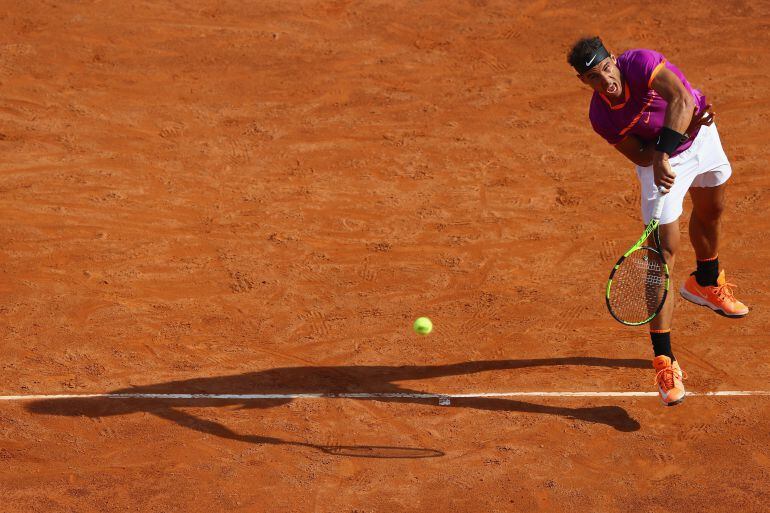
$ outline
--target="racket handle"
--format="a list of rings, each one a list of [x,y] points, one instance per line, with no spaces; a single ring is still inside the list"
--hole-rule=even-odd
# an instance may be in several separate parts
[[[664,203],[665,195],[669,192],[664,186],[659,186],[657,192],[657,197],[654,204],[652,218],[659,222],[662,213]]]

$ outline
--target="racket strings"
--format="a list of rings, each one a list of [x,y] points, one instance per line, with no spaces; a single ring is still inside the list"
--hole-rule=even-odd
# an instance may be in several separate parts
[[[620,264],[613,277],[609,300],[610,307],[617,317],[625,322],[634,323],[640,323],[646,321],[658,311],[663,300],[666,288],[667,275],[664,262],[659,253],[651,248],[641,248],[628,255]]]

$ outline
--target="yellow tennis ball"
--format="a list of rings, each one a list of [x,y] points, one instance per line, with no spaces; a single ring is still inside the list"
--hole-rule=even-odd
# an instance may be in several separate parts
[[[414,321],[413,328],[415,332],[422,335],[426,335],[431,332],[433,327],[432,323],[430,319],[426,317],[419,317]]]

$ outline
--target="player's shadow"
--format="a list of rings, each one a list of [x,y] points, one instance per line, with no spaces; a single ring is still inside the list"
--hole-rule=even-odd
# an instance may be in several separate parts
[[[113,390],[108,394],[212,394],[221,395],[318,393],[323,394],[358,393],[383,393],[418,394],[426,392],[401,387],[397,382],[429,379],[488,371],[512,370],[533,367],[569,366],[573,365],[615,368],[649,368],[647,360],[586,357],[482,361],[432,366],[367,366],[287,367],[227,376],[196,378]],[[442,451],[411,447],[367,446],[325,446],[264,436],[238,434],[220,423],[198,417],[177,408],[239,406],[243,409],[265,409],[285,404],[294,400],[285,398],[274,399],[184,398],[177,399],[91,398],[40,399],[29,403],[27,409],[36,414],[101,417],[147,412],[190,429],[229,439],[258,444],[289,445],[308,447],[332,453],[351,456],[412,458],[442,456]],[[450,406],[483,410],[512,411],[560,416],[585,422],[607,425],[619,431],[628,432],[639,430],[641,425],[619,406],[572,407],[540,404],[502,398],[453,398]],[[366,400],[428,404],[436,404],[436,399],[400,398],[360,398]]]

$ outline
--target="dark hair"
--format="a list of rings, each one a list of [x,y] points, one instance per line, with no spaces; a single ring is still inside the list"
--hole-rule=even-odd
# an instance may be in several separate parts
[[[579,68],[584,61],[588,58],[598,49],[604,45],[598,36],[593,37],[584,37],[574,43],[567,56],[568,63],[574,68]]]

